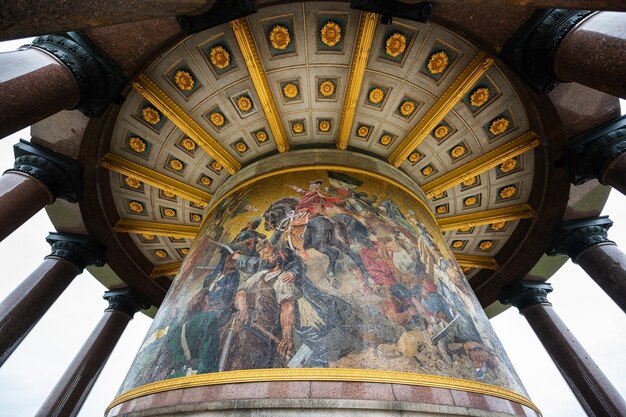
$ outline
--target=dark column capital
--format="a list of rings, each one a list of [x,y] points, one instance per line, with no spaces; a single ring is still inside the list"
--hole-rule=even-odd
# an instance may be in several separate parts
[[[75,78],[80,90],[80,99],[76,108],[89,117],[99,116],[112,99],[116,98],[125,82],[126,76],[118,65],[105,56],[86,38],[76,32],[68,32],[60,34],[48,35],[36,37],[31,44],[20,49],[34,48],[42,50],[54,56],[66,66]]]
[[[550,9],[543,9],[538,11],[529,19],[511,39],[504,48],[500,55],[502,59],[506,62],[523,78],[533,87],[544,92],[549,92],[554,88],[559,80],[554,70],[554,64],[556,53],[561,43],[570,31],[582,20],[594,12],[587,10]]]
[[[592,246],[603,243],[615,244],[608,239],[608,230],[614,223],[606,216],[599,217],[589,218],[566,221],[560,223],[546,252],[549,256],[562,255],[568,255],[573,261],[584,250]]]
[[[504,287],[503,295],[499,298],[502,304],[510,304],[518,308],[520,311],[528,307],[539,304],[543,304],[552,305],[547,299],[547,294],[553,291],[551,284],[545,282],[521,280]]]
[[[140,297],[136,295],[133,291],[128,288],[120,289],[106,291],[103,298],[109,302],[109,307],[104,311],[118,311],[127,315],[132,319],[135,313],[139,311],[150,307],[150,305]]]
[[[103,266],[106,262],[106,258],[104,254],[105,248],[87,236],[64,233],[50,233],[46,240],[52,247],[52,253],[45,258],[51,257],[55,257],[64,259],[68,261],[78,268],[81,272],[86,267],[90,265]]]
[[[20,140],[20,142],[14,145],[14,153],[16,158],[14,168],[6,171],[16,171],[25,173],[43,182],[55,198],[60,198],[65,199],[71,202],[76,202],[82,197],[82,181],[83,173],[82,164],[78,161],[59,154],[41,146],[28,142],[24,140]]]
[[[590,179],[598,178],[602,183],[603,174],[609,164],[616,158],[626,152],[626,115],[608,122],[589,131],[575,137],[566,144],[566,158],[570,173],[570,180],[574,185],[579,185]]]

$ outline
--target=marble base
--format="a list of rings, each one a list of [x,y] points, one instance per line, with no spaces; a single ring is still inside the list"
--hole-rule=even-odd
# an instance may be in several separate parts
[[[239,417],[284,416],[315,417],[319,416],[392,417],[443,416],[536,417],[541,415],[529,408],[515,402],[487,395],[440,388],[377,383],[314,381],[285,381],[281,382],[262,382],[206,386],[175,390],[140,397],[115,406],[107,413],[105,417],[125,417],[172,416],[199,417],[218,416]]]

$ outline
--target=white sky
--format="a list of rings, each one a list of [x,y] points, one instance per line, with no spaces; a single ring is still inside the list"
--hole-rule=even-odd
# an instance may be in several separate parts
[[[0,417],[29,417],[34,415],[101,317],[107,304],[101,297],[105,288],[86,272],[71,284],[0,370]],[[626,316],[578,266],[569,262],[550,280],[555,290],[549,297],[556,311],[621,394],[626,397]],[[585,417],[585,414],[524,318],[511,308],[491,321],[532,399],[546,417]],[[51,250],[45,241],[48,231],[55,231],[43,210],[0,244],[0,262],[3,272],[0,281],[0,299],[4,299],[21,281],[33,271]],[[114,397],[152,321],[142,314],[137,314],[129,324],[93,389],[78,417],[100,416]],[[626,248],[626,197],[613,190],[603,213],[608,214],[615,224],[608,234],[622,249]],[[12,146],[21,138],[29,140],[29,130],[25,130],[0,140],[0,172],[12,167],[14,160]],[[11,51],[30,40],[0,42],[0,51]],[[622,113],[626,113],[626,102],[622,101]]]

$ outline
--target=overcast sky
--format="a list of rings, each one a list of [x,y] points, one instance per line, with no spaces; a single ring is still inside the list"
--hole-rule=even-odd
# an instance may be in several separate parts
[[[0,417],[30,417],[35,413],[102,316],[107,304],[102,298],[105,288],[86,272],[72,283],[0,370]],[[557,312],[622,395],[626,397],[626,316],[578,266],[568,262],[550,281],[555,288],[549,298]],[[532,399],[546,417],[585,417],[585,414],[524,318],[513,307],[491,321]],[[55,231],[43,210],[0,244],[0,260],[4,273],[0,280],[0,299],[4,299],[21,281],[33,271],[51,250],[45,241],[48,231]],[[129,324],[93,389],[78,417],[100,416],[114,397],[152,321],[140,313]],[[626,197],[614,190],[604,211],[616,223],[608,234],[622,249],[626,248]],[[20,138],[30,139],[29,130],[25,130],[0,140],[0,173],[13,166],[13,146]],[[0,42],[0,51],[9,51],[29,41]],[[622,100],[622,114],[626,107]]]

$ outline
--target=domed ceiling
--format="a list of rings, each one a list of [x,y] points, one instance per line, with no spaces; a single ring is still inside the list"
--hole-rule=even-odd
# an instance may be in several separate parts
[[[335,148],[366,154],[384,160],[410,176],[424,191],[448,242],[469,278],[481,268],[497,269],[494,257],[503,247],[521,219],[534,216],[534,210],[526,204],[531,190],[534,160],[532,150],[541,140],[531,129],[526,113],[509,80],[486,53],[441,25],[395,19],[391,25],[378,24],[378,15],[349,9],[345,3],[307,3],[266,7],[254,15],[190,36],[159,57],[137,79],[118,116],[108,153],[101,164],[110,170],[110,184],[120,220],[114,230],[131,234],[137,247],[155,266],[153,276],[174,276],[201,223],[212,195],[231,174],[260,158],[296,149]]]

